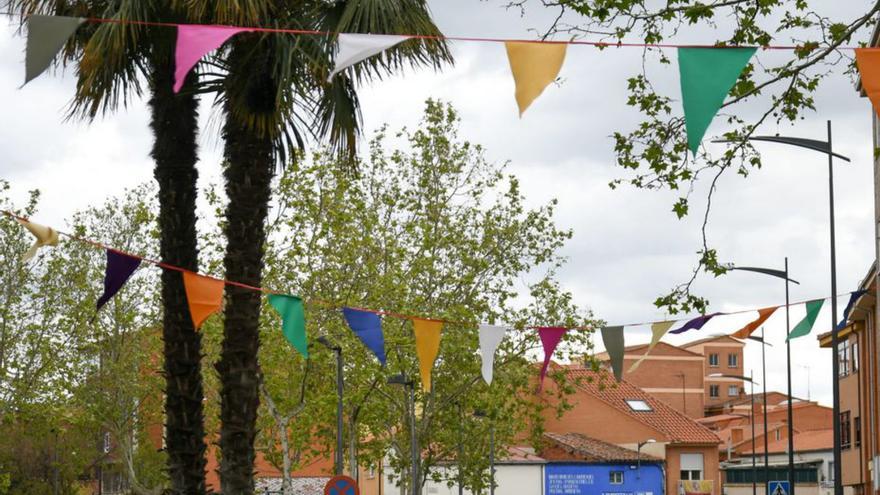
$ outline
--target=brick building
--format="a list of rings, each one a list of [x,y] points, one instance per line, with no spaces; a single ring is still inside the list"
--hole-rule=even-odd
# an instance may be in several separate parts
[[[740,397],[744,394],[743,381],[732,378],[711,376],[719,374],[744,376],[744,358],[743,351],[745,346],[744,342],[726,335],[721,335],[698,340],[680,346],[684,349],[704,356],[704,388],[705,392],[704,409],[706,416],[723,412],[725,404]]]
[[[682,480],[712,480],[714,495],[721,495],[718,446],[721,442],[715,434],[686,415],[626,380],[616,383],[607,370],[597,372],[579,367],[558,368],[576,388],[576,392],[568,399],[574,406],[559,418],[549,409],[544,418],[546,431],[564,435],[575,433],[635,451],[639,443],[649,440],[656,441],[642,447],[641,452],[664,460],[666,467],[665,493],[678,494]],[[554,383],[548,380],[540,400],[552,400]]]
[[[648,344],[629,346],[624,351],[624,368],[628,382],[635,385],[679,411],[693,418],[701,418],[704,414],[705,391],[704,382],[704,356],[695,352],[660,341],[647,356]],[[637,360],[645,358],[633,373],[628,370]],[[607,353],[602,353],[595,356],[601,361],[608,361]]]
[[[868,292],[856,301],[846,326],[839,333],[839,374],[841,442],[841,458],[842,482],[845,487],[851,487],[856,495],[876,493],[880,488],[880,478],[877,471],[880,467],[880,437],[878,433],[878,414],[880,403],[877,386],[878,372],[878,353],[877,344],[878,334],[875,324],[877,276],[876,262],[870,269],[860,288]],[[832,348],[831,333],[827,332],[819,336],[820,345],[825,348]]]

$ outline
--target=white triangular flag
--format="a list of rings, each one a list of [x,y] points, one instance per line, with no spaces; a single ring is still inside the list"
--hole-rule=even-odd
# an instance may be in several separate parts
[[[36,238],[34,243],[22,258],[22,262],[26,262],[33,258],[40,247],[47,246],[57,246],[59,242],[59,234],[52,228],[21,219],[16,220],[23,226]]]
[[[480,325],[479,330],[479,337],[480,351],[482,359],[482,375],[487,384],[491,384],[493,378],[494,356],[497,348],[503,339],[507,329],[501,326],[487,325]]]
[[[374,55],[378,54],[395,45],[410,38],[410,36],[391,35],[357,34],[343,33],[338,35],[338,48],[335,60],[335,64],[334,68],[328,77],[329,82],[335,75],[348,67]]]

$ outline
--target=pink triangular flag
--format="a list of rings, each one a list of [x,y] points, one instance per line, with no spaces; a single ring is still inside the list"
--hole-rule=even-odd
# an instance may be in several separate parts
[[[541,369],[539,386],[538,391],[542,389],[544,379],[546,375],[551,358],[557,346],[564,335],[570,329],[562,327],[541,327],[537,329],[541,340],[545,355],[543,365]]]
[[[173,89],[175,93],[179,92],[183,85],[186,77],[195,65],[208,53],[218,48],[230,38],[237,34],[251,29],[227,26],[196,25],[178,24],[178,32],[175,55],[175,77]]]

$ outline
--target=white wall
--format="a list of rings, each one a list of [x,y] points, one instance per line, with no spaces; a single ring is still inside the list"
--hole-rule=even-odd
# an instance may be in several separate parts
[[[543,465],[525,464],[505,464],[496,466],[496,484],[495,495],[543,495]],[[454,483],[456,475],[454,467],[450,469],[442,468],[432,471],[440,473],[443,478],[448,478],[454,482],[450,488],[445,481],[437,483],[428,481],[422,491],[422,495],[458,495],[458,486]],[[384,495],[397,495],[401,493],[400,489],[385,476],[383,480],[384,484],[383,491]],[[465,489],[465,495],[476,495]],[[385,470],[390,470],[390,466],[386,466]],[[487,495],[487,491],[482,495]]]

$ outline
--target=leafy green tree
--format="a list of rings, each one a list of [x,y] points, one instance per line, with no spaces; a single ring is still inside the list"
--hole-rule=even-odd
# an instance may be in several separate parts
[[[70,115],[90,120],[126,105],[130,98],[149,94],[150,124],[154,139],[151,155],[155,161],[154,176],[158,185],[161,261],[198,272],[198,253],[196,233],[197,158],[198,100],[193,84],[198,79],[194,73],[189,76],[180,94],[172,93],[176,33],[172,28],[122,23],[88,23],[82,26],[65,51],[65,60],[76,65],[77,87]],[[165,400],[168,464],[173,493],[205,493],[205,438],[203,422],[203,390],[201,368],[200,334],[193,328],[187,304],[181,274],[174,271],[164,271],[162,277]],[[5,10],[21,12],[22,19],[34,13],[105,18],[124,21],[193,21],[184,11],[188,6],[183,2],[160,0],[138,2],[43,0],[6,0],[0,3]]]
[[[10,474],[9,493],[39,493],[58,488],[60,493],[73,493],[81,475],[95,475],[103,469],[118,469],[136,494],[158,493],[168,482],[163,473],[164,456],[147,437],[148,429],[161,424],[161,378],[156,369],[161,358],[158,335],[159,310],[158,271],[147,269],[136,273],[125,287],[96,315],[95,302],[103,290],[102,281],[106,263],[105,251],[81,241],[63,238],[58,248],[41,248],[36,260],[25,264],[20,257],[33,238],[11,218],[3,215],[0,219],[0,272],[7,276],[0,322],[3,334],[2,402],[0,408],[3,448],[10,456],[0,456],[2,470]],[[155,255],[155,207],[143,201],[154,191],[143,186],[71,217],[68,231],[77,236],[103,240],[124,251]],[[4,182],[0,191],[0,208],[28,216],[35,215],[39,194],[33,192],[25,207],[18,210],[5,195],[10,186]],[[105,434],[113,446],[112,453],[101,450]]]
[[[816,109],[814,95],[826,78],[854,74],[853,53],[839,48],[855,43],[863,45],[880,12],[880,1],[863,1],[857,15],[846,19],[841,13],[825,16],[815,0],[673,0],[666,2],[651,2],[643,0],[511,0],[507,5],[520,10],[540,6],[561,13],[548,32],[605,41],[612,45],[618,41],[639,39],[650,44],[674,41],[676,36],[698,32],[705,37],[699,43],[722,46],[745,45],[752,46],[785,45],[798,47],[771,58],[759,54],[746,68],[735,85],[716,120],[725,121],[728,129],[722,137],[732,142],[719,153],[703,146],[695,158],[688,153],[683,116],[672,97],[657,90],[649,73],[657,64],[672,64],[664,49],[649,48],[644,51],[642,71],[628,79],[629,96],[626,104],[639,110],[645,119],[632,130],[614,132],[614,151],[624,176],[612,182],[612,187],[625,184],[644,189],[664,189],[686,192],[673,204],[673,212],[680,218],[689,214],[693,187],[700,180],[710,180],[702,226],[702,244],[697,265],[689,279],[655,301],[657,307],[664,307],[671,313],[705,310],[708,300],[691,292],[692,284],[701,271],[717,276],[728,271],[708,239],[707,230],[712,199],[719,178],[726,173],[736,173],[745,177],[762,165],[760,156],[747,140],[766,123],[795,123]],[[742,117],[736,114],[745,108],[756,117]]]
[[[225,191],[228,201],[223,221],[226,249],[224,264],[226,278],[254,286],[261,286],[266,223],[274,171],[291,151],[303,148],[308,139],[325,140],[343,155],[353,160],[359,129],[360,109],[356,91],[357,83],[377,79],[407,63],[434,66],[450,59],[443,42],[414,39],[353,71],[355,80],[344,74],[326,82],[332,64],[334,44],[325,37],[243,33],[232,39],[229,51],[217,58],[217,64],[225,71],[218,92],[224,119]],[[258,292],[227,285],[223,347],[217,367],[221,383],[220,476],[223,493],[249,493],[253,491],[254,444],[259,403],[258,353],[261,300]],[[273,24],[296,29],[339,32],[438,34],[424,0],[349,0],[341,2],[308,1],[295,4],[261,0],[242,8],[238,3],[222,4],[211,13],[214,22],[244,26]],[[338,162],[350,170],[350,161]]]
[[[444,326],[439,358],[433,371],[433,392],[417,391],[417,433],[423,452],[419,483],[448,476],[450,471],[435,468],[457,457],[462,438],[467,438],[460,464],[468,487],[479,490],[487,486],[488,422],[473,418],[475,408],[493,413],[499,451],[528,432],[540,437],[541,409],[536,409],[533,398],[540,342],[531,325],[547,323],[592,329],[597,324],[555,283],[554,272],[563,262],[557,251],[571,235],[553,223],[555,201],[534,209],[526,208],[517,179],[485,159],[482,148],[457,136],[458,116],[449,106],[429,101],[419,128],[393,133],[384,128],[371,140],[368,157],[358,163],[358,174],[349,173],[330,149],[296,161],[282,174],[274,195],[278,213],[270,220],[265,283],[270,288],[304,296],[311,357],[304,359],[283,339],[277,315],[271,310],[262,315],[260,354],[262,405],[257,446],[288,478],[291,470],[331,456],[335,448],[335,355],[314,341],[322,334],[341,347],[345,362],[345,429],[347,469],[356,477],[358,467],[381,464],[387,455],[402,484],[409,483],[409,427],[403,390],[386,382],[389,376],[402,372],[419,382],[411,322],[388,316],[383,322],[388,361],[385,370],[346,326],[338,308],[347,304],[454,321]],[[491,388],[480,377],[477,323],[492,322],[514,327],[499,349]],[[589,331],[572,331],[559,357],[578,356],[589,344]],[[518,296],[526,288],[532,303],[524,306]],[[563,397],[571,392],[560,386],[560,409],[568,406]],[[525,288],[519,282],[526,275],[539,280]]]

